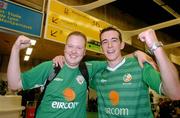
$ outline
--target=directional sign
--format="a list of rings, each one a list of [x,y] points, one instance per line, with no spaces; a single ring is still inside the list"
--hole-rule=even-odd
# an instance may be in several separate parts
[[[0,0],[0,28],[5,29],[11,30],[17,32],[23,33],[34,36],[40,37],[41,35],[42,27],[43,17],[43,13],[39,11],[32,9],[28,7],[23,6],[13,2],[5,0]]]
[[[92,51],[99,52],[100,52],[99,33],[101,29],[111,25],[103,21],[91,16],[76,9],[70,7],[62,3],[57,0],[49,0],[48,4],[46,21],[45,28],[45,33],[44,38],[50,40],[57,41],[55,42],[65,43],[65,40],[68,34],[73,31],[79,31],[83,33],[87,36],[88,40],[87,49]]]

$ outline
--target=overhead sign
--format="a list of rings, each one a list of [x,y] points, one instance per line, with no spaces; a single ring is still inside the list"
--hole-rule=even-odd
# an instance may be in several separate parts
[[[30,35],[39,37],[41,36],[42,28],[43,17],[43,13],[39,11],[26,7],[13,2],[5,0],[0,0],[0,28],[5,29],[6,29],[18,32],[23,33]]]
[[[83,33],[87,36],[88,40],[87,49],[92,51],[99,52],[100,52],[99,34],[101,29],[106,27],[110,25],[109,24],[103,21],[91,16],[76,9],[70,7],[62,3],[57,0],[49,0],[48,4],[46,20],[45,29],[45,33],[44,38],[50,40],[57,41],[55,42],[65,43],[66,38],[69,33],[73,31],[79,31]]]

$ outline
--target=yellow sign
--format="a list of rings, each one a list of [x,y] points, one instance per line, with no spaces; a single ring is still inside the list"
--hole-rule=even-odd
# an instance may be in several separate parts
[[[79,31],[83,33],[87,36],[88,40],[88,42],[87,49],[92,51],[99,52],[100,52],[99,34],[100,30],[108,26],[109,26],[109,24],[103,21],[91,16],[76,9],[70,7],[62,3],[57,0],[49,0],[48,5],[46,20],[45,34],[44,37],[46,39],[55,41],[63,43],[65,43],[66,36],[71,32],[74,31]]]

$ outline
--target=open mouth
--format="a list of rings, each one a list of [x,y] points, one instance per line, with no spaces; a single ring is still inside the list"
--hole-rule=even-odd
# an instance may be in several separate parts
[[[115,50],[107,50],[107,54],[111,54],[115,53]]]
[[[71,55],[73,54],[69,55],[71,59],[72,57],[73,59],[78,57],[75,55]]]

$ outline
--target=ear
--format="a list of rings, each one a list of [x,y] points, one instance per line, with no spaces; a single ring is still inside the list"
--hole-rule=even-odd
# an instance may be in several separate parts
[[[66,44],[64,47],[64,54],[66,51]]]
[[[122,41],[120,45],[121,47],[120,48],[121,50],[124,49],[125,45],[124,41],[123,43]]]
[[[102,46],[101,44],[100,46],[100,50],[102,53],[103,55],[104,53]]]
[[[83,58],[86,54],[86,50],[87,50],[85,46],[83,53]]]
[[[84,57],[86,54],[86,48],[84,51]]]

